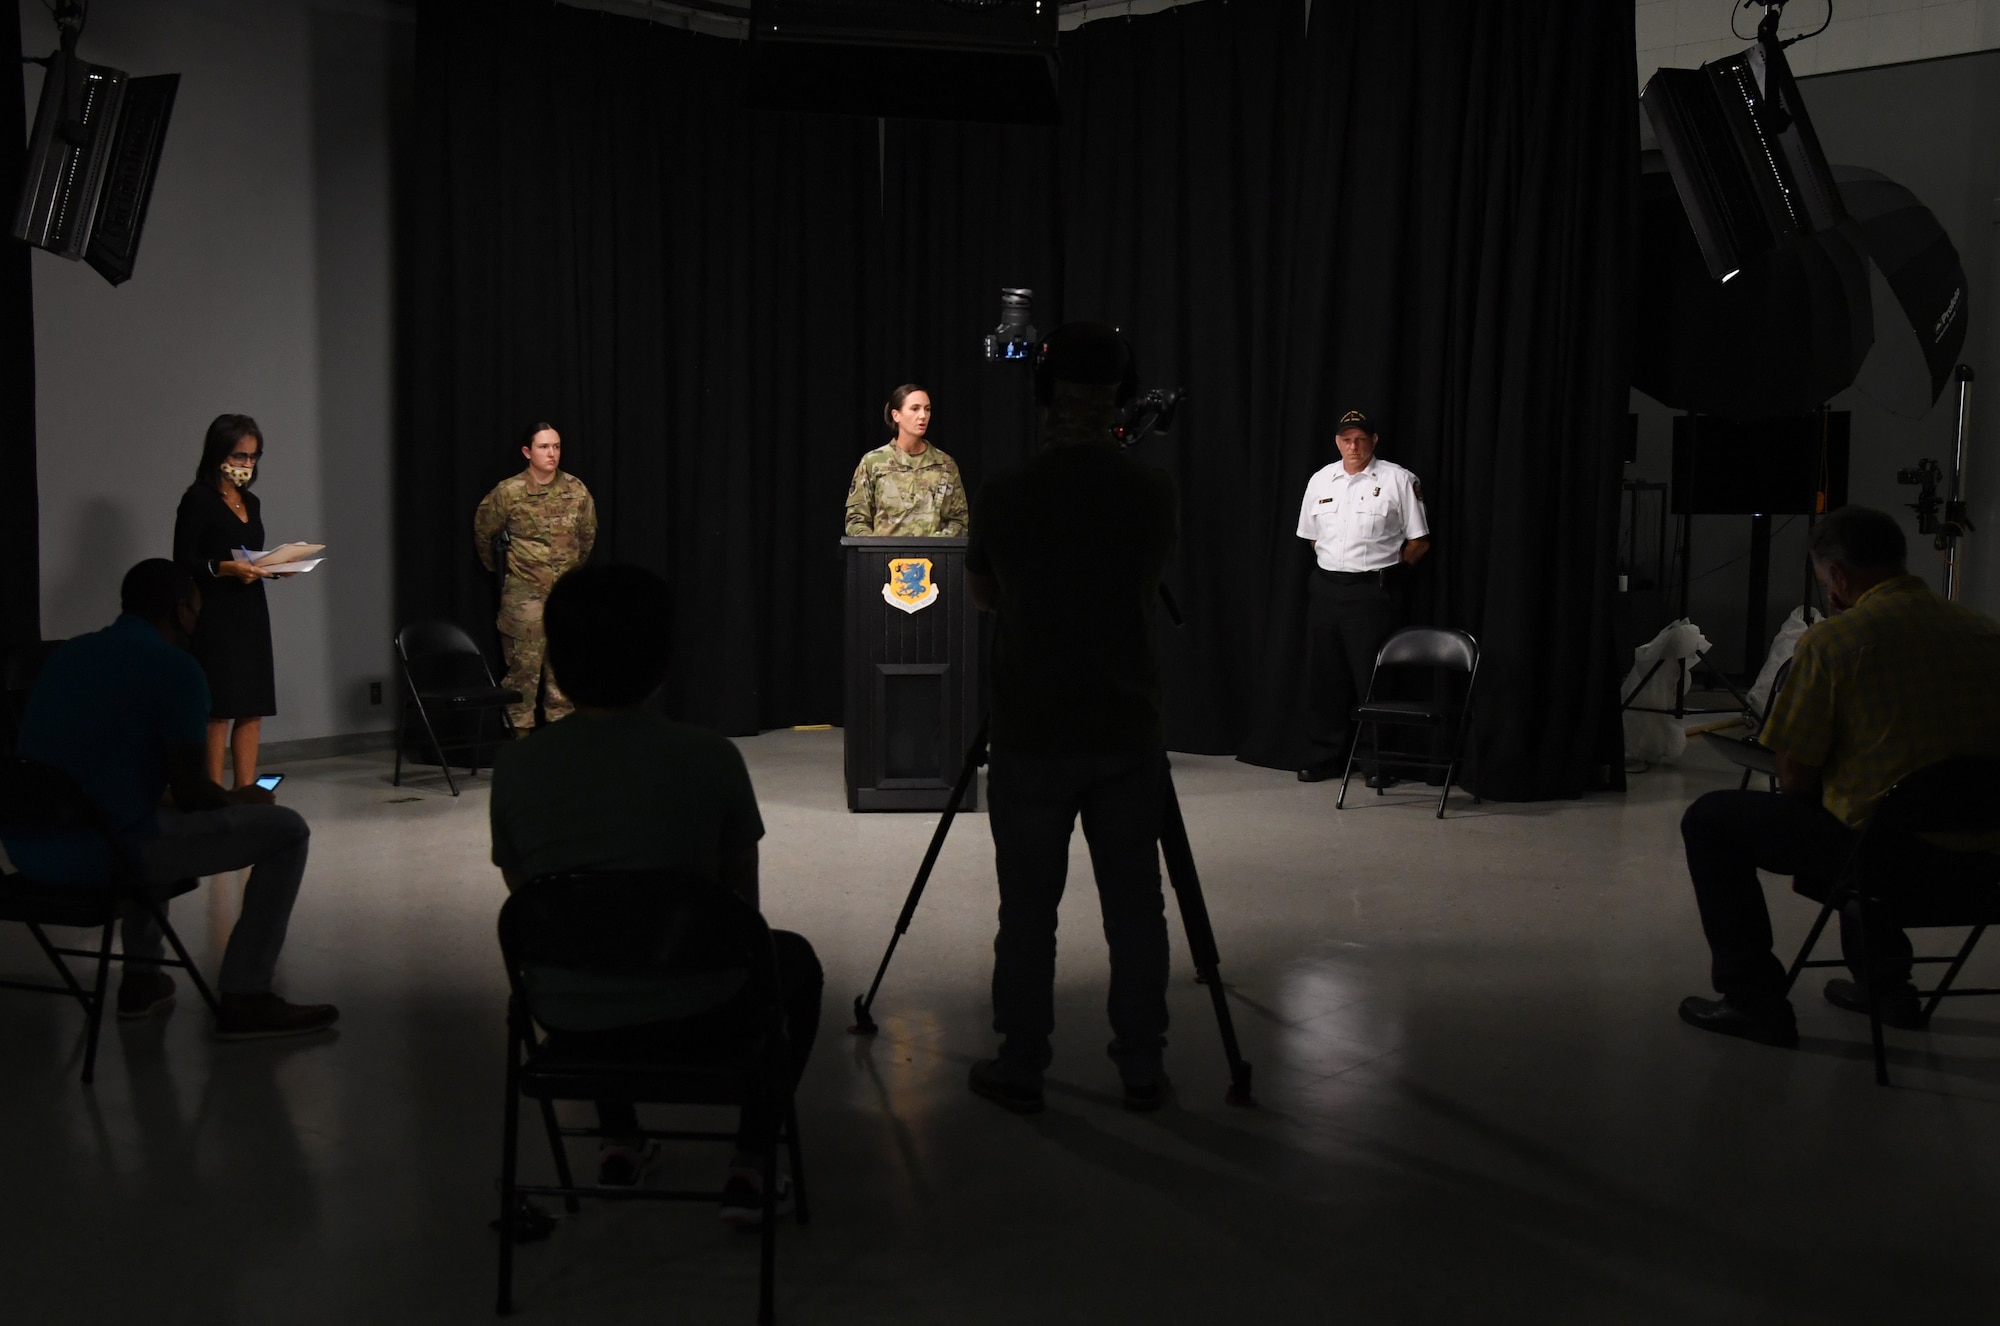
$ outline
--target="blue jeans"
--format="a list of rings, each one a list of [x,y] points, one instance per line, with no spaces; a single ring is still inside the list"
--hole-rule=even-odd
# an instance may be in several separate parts
[[[227,944],[217,984],[221,994],[269,993],[306,863],[310,831],[298,812],[277,805],[233,805],[194,813],[163,808],[159,813],[159,836],[142,844],[142,859],[149,881],[160,883],[251,868],[240,914]],[[129,916],[123,927],[124,950],[134,967],[161,957],[164,937],[150,915]]]
[[[989,822],[994,841],[1000,903],[992,993],[995,1029],[1002,1037],[1002,1063],[1023,1074],[1039,1075],[1052,1060],[1053,992],[1058,907],[1065,887],[1070,837],[1080,815],[1091,857],[1111,961],[1108,1013],[1114,1036],[1108,1051],[1128,1084],[1159,1081],[1167,1023],[1168,945],[1158,847],[1167,790],[1167,761],[1161,752],[1135,756],[1052,756],[1015,754],[994,750],[989,763]]]

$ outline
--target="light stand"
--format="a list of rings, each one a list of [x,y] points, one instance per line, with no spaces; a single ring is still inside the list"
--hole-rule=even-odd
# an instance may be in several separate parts
[[[1960,596],[1962,583],[1959,561],[1958,539],[1972,528],[1966,509],[1965,481],[1969,432],[1970,389],[1974,374],[1968,365],[1960,364],[1955,371],[1959,392],[1953,472],[1942,524],[1935,537],[1946,555],[1945,598],[1956,601]]]

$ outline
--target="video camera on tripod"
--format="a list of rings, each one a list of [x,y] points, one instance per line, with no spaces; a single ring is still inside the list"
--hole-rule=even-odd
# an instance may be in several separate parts
[[[984,356],[988,362],[1022,364],[1031,369],[1039,369],[1048,350],[1032,323],[1033,289],[1007,286],[1000,291],[1000,323],[983,337]],[[1134,394],[1129,400],[1121,401],[1113,436],[1121,448],[1132,447],[1154,432],[1171,432],[1178,409],[1188,396],[1184,388],[1156,388]]]
[[[1179,910],[1197,981],[1207,987],[1231,1081],[1224,1099],[1232,1105],[1253,1107],[1252,1066],[1241,1054],[1219,969],[1220,958],[1176,790],[1169,772],[1165,777],[1165,802],[1159,846]],[[869,988],[854,998],[850,1034],[869,1037],[880,1031],[871,1010],[899,943],[908,930],[947,837],[980,767],[987,763],[988,720],[982,719],[910,888]],[[1031,326],[1032,290],[1012,287],[1001,290],[1001,323],[983,339],[987,361],[1024,364],[1039,373],[1049,361],[1050,347]],[[1130,346],[1118,335],[1123,359],[1118,418],[1110,439],[1127,448],[1154,431],[1168,429],[1185,392],[1174,388],[1137,393]],[[1180,616],[1163,582],[1158,586],[1170,618],[1179,626]],[[1099,365],[1093,365],[1085,383],[1103,381]],[[1105,348],[1108,338],[1097,337],[1097,346]]]

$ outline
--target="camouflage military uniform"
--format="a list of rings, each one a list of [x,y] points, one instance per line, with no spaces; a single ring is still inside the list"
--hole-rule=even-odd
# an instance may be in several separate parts
[[[967,534],[968,504],[958,467],[946,453],[932,445],[916,456],[905,455],[893,442],[865,454],[856,468],[846,501],[846,535],[855,536],[957,537]]]
[[[527,471],[502,481],[481,502],[475,516],[475,540],[481,563],[494,571],[492,540],[504,529],[510,537],[497,624],[507,664],[505,685],[520,692],[524,701],[508,710],[516,730],[523,733],[533,728],[537,694],[541,691],[545,716],[552,722],[574,709],[544,666],[543,606],[549,592],[560,575],[587,560],[598,531],[594,503],[583,483],[560,469],[548,486],[537,485]]]

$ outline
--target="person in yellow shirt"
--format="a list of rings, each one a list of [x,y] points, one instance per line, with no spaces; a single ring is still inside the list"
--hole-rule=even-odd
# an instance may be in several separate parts
[[[1680,1005],[1681,1019],[1698,1028],[1780,1046],[1797,1044],[1796,1020],[1786,992],[1787,970],[1772,951],[1772,931],[1757,870],[1793,876],[1795,891],[1823,901],[1849,859],[1857,834],[1895,783],[1937,762],[1960,755],[2000,755],[2000,622],[1936,595],[1922,579],[1907,572],[1904,533],[1890,515],[1850,506],[1829,514],[1812,531],[1811,559],[1831,614],[1800,637],[1788,681],[1758,736],[1776,755],[1781,793],[1730,790],[1707,793],[1692,804],[1681,822],[1687,862],[1712,958],[1712,982],[1721,999],[1688,996]],[[1918,1025],[1922,1014],[1909,976],[1911,947],[1900,927],[1864,936],[1883,978],[1882,1011],[1892,1025]],[[1841,941],[1853,978],[1828,981],[1824,998],[1843,1009],[1867,1013],[1870,998],[1858,960],[1863,937],[1843,915]],[[1910,891],[1945,874],[1912,862]]]

